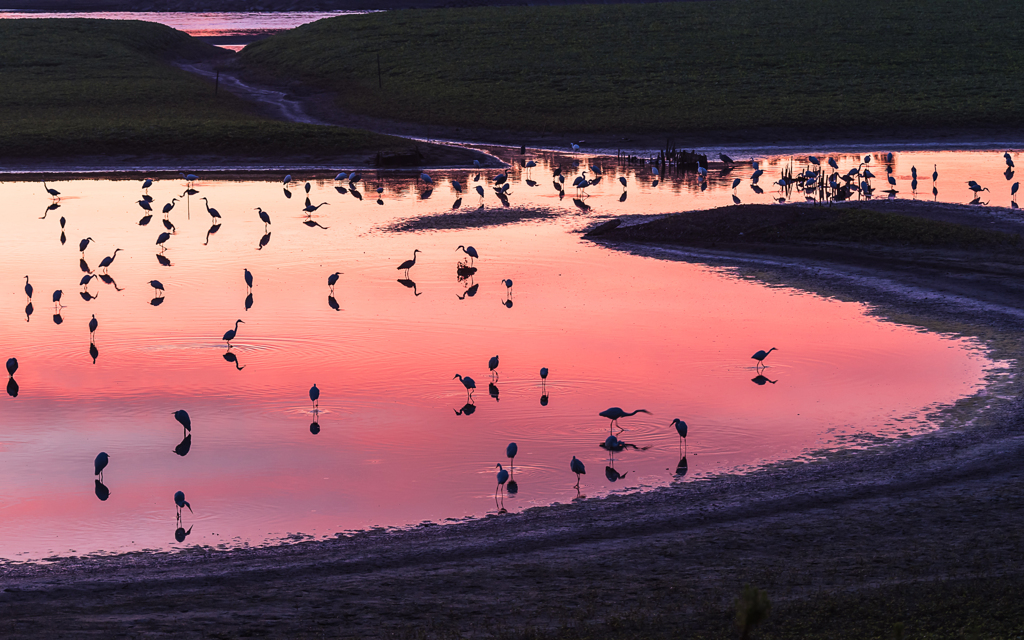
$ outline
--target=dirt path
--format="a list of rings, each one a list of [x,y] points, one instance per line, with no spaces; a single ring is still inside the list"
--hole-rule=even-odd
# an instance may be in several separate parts
[[[224,552],[195,547],[175,554],[136,554],[100,559],[65,559],[43,567],[8,565],[0,569],[0,635],[10,638],[102,635],[106,637],[430,637],[510,635],[535,638],[536,631],[593,637],[649,637],[660,635],[732,637],[730,606],[741,585],[750,582],[768,590],[774,603],[770,628],[779,632],[807,617],[801,608],[824,599],[880,597],[871,614],[909,622],[908,638],[916,621],[892,594],[911,594],[927,589],[1024,583],[1024,480],[1024,420],[1020,381],[996,371],[987,391],[938,414],[939,432],[883,444],[859,453],[835,453],[816,463],[788,463],[740,477],[678,483],[644,494],[585,500],[447,526],[430,526],[399,533],[373,531],[345,538],[264,549]],[[667,259],[694,260],[739,269],[739,275],[869,301],[880,314],[933,329],[979,335],[1002,357],[1018,358],[1024,350],[1024,297],[1013,288],[979,299],[946,292],[923,269],[911,282],[899,271],[795,257],[775,257],[618,243],[617,248]],[[824,617],[814,633],[846,638],[842,606]],[[636,636],[621,634],[639,625]]]

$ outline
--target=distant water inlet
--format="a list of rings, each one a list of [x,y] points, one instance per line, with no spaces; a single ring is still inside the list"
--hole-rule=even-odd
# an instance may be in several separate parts
[[[729,201],[733,190],[712,175],[714,186],[702,191],[692,178],[664,176],[658,187],[643,169],[611,166],[606,159],[540,154],[530,171],[439,171],[409,174],[334,175],[220,179],[159,177],[145,190],[141,180],[47,178],[48,194],[40,180],[1,183],[0,249],[6,265],[0,283],[1,360],[17,359],[4,400],[0,460],[0,556],[15,559],[199,545],[224,548],[326,536],[361,528],[449,521],[700,479],[806,455],[823,447],[863,445],[928,429],[931,410],[978,391],[991,364],[975,343],[876,320],[859,305],[752,282],[700,264],[663,261],[609,250],[580,239],[577,230],[599,214],[670,211]],[[502,220],[505,200],[548,214],[500,226],[474,226]],[[583,169],[604,179],[576,195],[570,183]],[[560,164],[567,178],[561,198],[552,175]],[[616,425],[600,414],[614,406],[624,410]],[[579,477],[569,466],[574,457],[586,467]],[[422,232],[395,231],[413,221]]]

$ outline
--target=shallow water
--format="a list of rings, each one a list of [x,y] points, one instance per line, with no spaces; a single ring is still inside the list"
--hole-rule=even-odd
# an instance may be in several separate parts
[[[78,179],[47,183],[64,195],[56,209],[38,181],[0,183],[0,248],[6,264],[0,285],[1,360],[16,355],[18,396],[4,396],[0,460],[0,556],[13,559],[176,547],[174,491],[183,490],[195,513],[184,512],[185,545],[252,545],[376,526],[405,526],[570,501],[578,496],[568,464],[574,455],[588,466],[579,494],[590,497],[687,481],[802,456],[819,448],[927,430],[927,412],[978,390],[991,364],[975,342],[932,334],[868,317],[863,306],[735,278],[728,270],[640,257],[596,246],[573,233],[599,213],[655,213],[731,202],[732,189],[714,170],[706,192],[690,177],[669,177],[654,188],[645,171],[619,170],[601,158],[605,177],[580,208],[553,192],[549,159],[568,168],[571,158],[541,155],[533,189],[513,170],[510,203],[549,207],[565,216],[497,227],[405,233],[384,230],[397,221],[452,212],[452,179],[483,185],[497,173],[433,172],[433,191],[411,176],[363,174],[361,201],[335,190],[350,185],[323,179],[310,183],[312,203],[329,202],[307,219],[302,181],[292,184],[286,199],[280,180],[204,180],[168,214],[177,231],[160,249],[161,207],[185,189],[181,179],[158,180],[150,190],[156,214],[144,227],[138,180]],[[609,434],[609,421],[596,414],[611,406],[652,411],[622,419],[620,438],[641,448],[610,455],[597,445]],[[999,153],[935,155],[941,171],[982,174],[1003,161]],[[495,500],[495,471],[511,441],[519,443],[514,472],[519,492]],[[78,242],[92,236],[84,255],[90,269],[121,247],[109,270],[110,284],[95,278],[83,289]],[[481,252],[472,279],[459,281],[457,245],[473,245]],[[191,448],[184,457],[173,452],[185,435],[171,413],[186,408],[193,422]],[[97,499],[92,460],[102,450],[111,456],[103,480],[110,498]],[[678,475],[680,441],[669,422],[678,416],[689,424],[685,475]],[[495,399],[488,388],[488,358],[500,355]],[[474,405],[466,412],[467,393],[454,374],[475,377]],[[749,354],[771,347],[762,380]],[[24,274],[34,285],[33,315],[25,316]],[[243,267],[254,273],[251,308],[247,310]],[[396,266],[420,250],[407,282]],[[203,197],[223,216],[213,234]],[[230,353],[220,337],[242,319]],[[269,242],[256,212],[257,205],[271,214]],[[314,382],[322,392],[317,416],[307,394]],[[88,322],[94,314],[99,322],[92,360]],[[484,209],[502,208],[487,182]],[[56,317],[50,294],[62,288],[64,306]],[[341,271],[332,308],[327,276]],[[460,212],[475,209],[480,197],[464,194]],[[60,244],[60,216],[66,217],[66,244]],[[614,177],[627,176],[627,200]],[[908,168],[903,154],[895,162],[898,175]],[[148,283],[155,278],[165,285],[162,296]],[[541,366],[551,370],[546,385],[538,377]],[[499,281],[512,278],[511,296]]]

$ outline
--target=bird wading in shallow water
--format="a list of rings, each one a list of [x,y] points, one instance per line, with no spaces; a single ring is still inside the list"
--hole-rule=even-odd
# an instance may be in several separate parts
[[[643,413],[651,415],[651,412],[643,409],[639,409],[628,413],[618,407],[612,407],[599,413],[600,416],[607,418],[611,420],[610,427],[613,425],[621,430],[624,430],[617,422],[619,418],[632,416],[638,413]]]
[[[768,351],[760,350],[751,356],[751,358],[756,360],[759,364],[755,366],[762,366],[764,359],[773,351],[778,349],[771,347]]]

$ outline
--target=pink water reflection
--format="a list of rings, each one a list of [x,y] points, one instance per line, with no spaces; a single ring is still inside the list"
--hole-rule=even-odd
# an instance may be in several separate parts
[[[510,440],[519,444],[515,476],[521,490],[503,502],[512,511],[576,497],[568,462],[574,454],[588,465],[581,491],[591,496],[670,483],[680,457],[672,417],[690,423],[688,479],[798,455],[845,434],[917,431],[924,411],[976,391],[987,362],[970,341],[947,338],[865,317],[861,306],[737,279],[724,270],[621,254],[582,241],[570,230],[585,221],[577,216],[500,227],[410,234],[381,230],[396,219],[447,211],[454,197],[445,175],[438,172],[433,196],[421,200],[422,186],[390,176],[382,179],[384,206],[337,193],[331,181],[312,183],[311,200],[330,202],[314,218],[328,229],[305,227],[300,183],[286,200],[279,182],[208,181],[169,214],[178,231],[166,244],[167,268],[156,259],[161,214],[142,228],[137,181],[79,180],[53,183],[66,195],[60,208],[39,219],[49,201],[38,182],[0,184],[6,214],[0,220],[2,357],[18,356],[20,395],[2,400],[4,429],[0,441],[0,555],[10,558],[175,546],[173,492],[183,489],[196,512],[183,517],[194,529],[186,544],[262,544],[297,532],[318,536],[375,525],[398,526],[494,512],[494,470]],[[626,205],[604,181],[588,201],[635,212],[681,209],[718,189],[692,195],[683,184],[663,189],[631,184]],[[608,434],[608,422],[596,413],[612,405],[653,412],[622,420],[622,439],[650,449],[616,454],[614,467],[627,477],[611,483],[603,474],[608,455],[596,445]],[[90,267],[122,247],[109,271],[122,291],[94,279],[87,287],[96,300],[81,300],[78,239],[95,238],[85,255]],[[456,281],[459,244],[478,248],[477,295],[459,300],[469,283]],[[100,450],[112,456],[104,480],[112,495],[103,503],[94,494],[92,460]],[[185,458],[172,453],[184,434],[170,413],[187,408],[194,422],[192,448]],[[513,201],[558,206],[557,196],[535,192],[514,176]],[[150,189],[156,210],[184,189],[179,180],[160,180]],[[750,353],[774,345],[765,375],[776,384],[757,385]],[[475,414],[455,415],[467,399],[456,372],[477,379]],[[412,277],[421,296],[399,283],[397,265],[421,249]],[[315,382],[322,391],[319,435],[309,433],[313,416],[306,390]],[[232,350],[243,370],[224,360],[221,335],[243,318]],[[501,355],[498,401],[488,395],[487,359]],[[62,325],[53,324],[50,294],[59,287],[66,293]],[[223,224],[205,245],[210,222],[201,195],[222,213]],[[23,286],[26,273],[35,287],[35,312],[26,323]],[[253,209],[259,206],[271,213],[271,241],[257,251],[264,228]],[[246,312],[243,267],[254,273],[253,306]],[[98,318],[96,364],[89,355],[88,319]],[[340,312],[329,307],[327,275],[344,271],[334,291]],[[540,367],[549,367],[547,407],[541,405]],[[153,307],[152,278],[165,283],[164,302]],[[513,308],[505,308],[504,278],[514,279]],[[59,217],[66,217],[67,245],[59,244]],[[373,194],[377,179],[370,175],[361,190]]]

